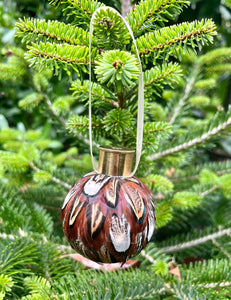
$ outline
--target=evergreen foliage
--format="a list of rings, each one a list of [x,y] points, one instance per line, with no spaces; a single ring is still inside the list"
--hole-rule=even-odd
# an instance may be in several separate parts
[[[151,30],[146,27],[157,28],[161,25],[163,26],[163,23],[173,19],[175,15],[177,15],[182,11],[183,7],[188,5],[190,3],[187,1],[178,1],[172,0],[164,2],[162,1],[157,1],[154,3],[151,0],[147,1],[140,1],[139,5],[135,6],[134,9],[130,13],[128,17],[129,23],[134,33],[137,34],[138,32],[142,33],[146,30]]]
[[[156,229],[153,239],[137,258],[141,263],[139,269],[121,270],[114,272],[87,270],[70,256],[72,251],[63,238],[62,227],[59,216],[62,202],[71,186],[86,173],[92,171],[88,135],[88,112],[89,88],[91,84],[93,119],[94,155],[98,155],[97,145],[112,145],[135,148],[139,65],[127,28],[116,14],[108,9],[97,12],[92,43],[92,83],[89,82],[89,27],[90,19],[95,10],[105,4],[95,0],[54,0],[49,2],[55,10],[60,9],[67,19],[51,20],[21,16],[15,26],[17,39],[21,40],[24,50],[13,45],[2,47],[2,55],[0,63],[0,82],[4,84],[1,91],[3,102],[0,118],[0,275],[0,299],[174,299],[229,299],[231,288],[230,270],[231,198],[230,126],[231,122],[230,108],[224,106],[224,87],[231,70],[231,48],[223,44],[215,49],[210,48],[216,33],[214,20],[206,19],[178,23],[174,20],[189,3],[188,1],[141,0],[126,17],[134,33],[144,70],[145,100],[145,117],[143,150],[140,164],[136,175],[151,189],[156,207]],[[166,25],[171,19],[171,26]]]

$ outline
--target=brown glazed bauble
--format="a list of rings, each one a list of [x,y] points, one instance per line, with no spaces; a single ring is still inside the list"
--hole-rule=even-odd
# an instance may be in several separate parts
[[[63,220],[63,228],[65,236],[71,247],[84,256],[96,262],[109,263],[124,262],[128,259],[138,254],[147,244],[153,235],[155,223],[155,210],[150,191],[140,180],[135,177],[112,176],[100,174],[96,172],[91,172],[76,182],[67,195],[63,204],[61,216]]]

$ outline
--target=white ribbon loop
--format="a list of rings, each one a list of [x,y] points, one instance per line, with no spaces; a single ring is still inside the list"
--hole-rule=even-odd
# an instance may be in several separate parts
[[[132,30],[130,26],[122,15],[118,11],[113,8],[106,6],[99,8],[95,10],[91,18],[90,24],[89,37],[89,131],[90,151],[93,167],[97,173],[97,165],[94,158],[93,154],[92,145],[92,112],[91,105],[92,107],[91,94],[91,47],[93,31],[93,22],[96,16],[96,13],[100,10],[106,10],[108,9],[116,13],[122,19],[128,30],[130,34],[136,50],[137,56],[139,63],[140,72],[138,88],[138,104],[137,123],[137,127],[136,150],[136,161],[134,169],[131,174],[126,177],[130,177],[134,175],[138,167],[141,155],[142,150],[143,136],[144,110],[144,89],[143,74],[141,62],[138,49],[135,40]]]

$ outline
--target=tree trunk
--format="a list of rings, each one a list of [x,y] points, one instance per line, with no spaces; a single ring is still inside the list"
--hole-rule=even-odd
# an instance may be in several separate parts
[[[132,7],[131,2],[131,0],[121,0],[121,4],[122,16],[123,16],[125,17],[130,11]]]

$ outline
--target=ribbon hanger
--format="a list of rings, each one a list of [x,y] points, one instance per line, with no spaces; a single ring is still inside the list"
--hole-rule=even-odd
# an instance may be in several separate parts
[[[131,174],[125,177],[131,177],[136,173],[139,163],[141,155],[142,150],[143,136],[144,110],[144,89],[143,74],[141,62],[138,49],[135,40],[131,27],[125,19],[118,11],[113,8],[106,6],[99,8],[95,10],[91,18],[90,24],[89,37],[89,136],[90,152],[93,168],[98,173],[98,169],[93,155],[92,130],[92,111],[91,86],[91,50],[92,38],[94,27],[93,23],[96,17],[97,12],[101,10],[105,10],[109,9],[118,15],[122,20],[126,26],[130,34],[135,47],[137,56],[139,63],[140,74],[138,84],[138,102],[137,125],[136,148],[136,160],[134,169]]]

